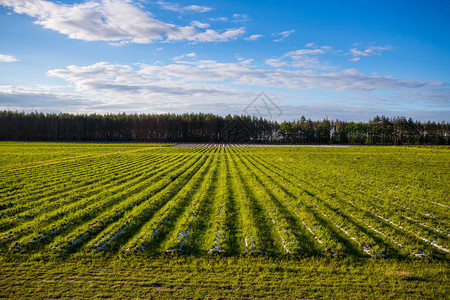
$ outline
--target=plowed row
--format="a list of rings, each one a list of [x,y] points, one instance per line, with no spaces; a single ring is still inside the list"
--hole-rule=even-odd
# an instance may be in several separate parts
[[[2,143],[0,147],[0,244],[2,251],[34,252],[48,251],[97,253],[103,251],[115,253],[122,252],[174,253],[236,255],[250,254],[342,257],[346,256],[391,258],[414,257],[435,257],[448,259],[450,246],[450,204],[448,191],[450,159],[448,149],[383,147],[309,148],[279,147],[228,147],[224,145],[191,147],[162,147],[151,145],[108,144],[106,150],[104,145],[80,144],[72,152],[69,144],[44,144],[14,144]],[[31,155],[40,155],[46,159],[19,159],[24,147]],[[54,153],[54,146],[65,151]],[[7,157],[15,157],[9,163]]]

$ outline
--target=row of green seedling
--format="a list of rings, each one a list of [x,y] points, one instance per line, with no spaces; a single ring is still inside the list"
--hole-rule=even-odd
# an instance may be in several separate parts
[[[376,216],[368,214],[368,212],[364,205],[367,205],[367,203],[360,203],[357,207],[353,207],[356,211],[358,213],[360,213],[362,209],[364,215],[361,217],[370,217],[373,219],[377,219]],[[340,205],[340,209],[344,209],[344,210],[348,209],[349,206],[352,206],[348,199],[341,207]],[[332,193],[333,197],[333,201],[337,199],[340,200],[340,197],[335,197],[336,191],[340,189],[338,188],[335,189],[337,190]],[[386,225],[392,230],[392,224],[385,224],[387,223],[383,224]],[[401,240],[402,236],[398,237],[400,238],[395,237],[394,239],[399,240]],[[295,173],[295,169],[293,166],[291,172]],[[379,220],[375,220],[379,223],[381,221]],[[284,168],[283,171],[286,171],[286,168]],[[354,210],[353,214],[356,214]],[[374,226],[374,224],[371,225]]]
[[[114,246],[112,242],[115,238],[117,246],[121,247],[120,239],[116,239],[115,234],[120,231],[122,239],[130,240],[148,221],[152,222],[152,218],[159,212],[160,216],[157,220],[168,217],[170,221],[170,213],[178,208],[182,209],[184,205],[183,200],[188,202],[194,192],[189,183],[199,180],[210,164],[206,163],[211,157],[202,156],[198,163],[194,165],[184,174],[176,179],[164,189],[139,205],[128,211],[120,218],[118,222],[113,223],[104,230],[95,238],[87,244],[86,248],[92,250],[100,251],[107,247]]]
[[[85,222],[78,222],[77,226],[74,226],[71,231],[63,235],[58,236],[49,247],[56,249],[67,249],[71,250],[83,243],[100,232],[110,224],[120,219],[126,211],[128,211],[148,200],[152,196],[165,189],[172,182],[172,178],[182,175],[187,169],[198,161],[198,157],[182,157],[182,159],[170,165],[164,165],[157,169],[152,170],[153,176],[146,178],[137,187],[133,187],[131,191],[126,189],[119,195],[113,196],[114,202],[109,208],[98,211],[94,214],[89,214],[84,217]]]
[[[102,176],[102,181],[100,178],[92,177],[90,182],[87,185],[77,188],[70,189],[65,192],[40,199],[40,200],[29,204],[22,209],[21,209],[19,214],[16,210],[8,211],[9,214],[15,213],[13,220],[6,219],[0,220],[0,227],[3,231],[8,229],[13,225],[17,225],[21,222],[31,219],[41,214],[43,214],[55,209],[62,208],[67,204],[72,205],[78,201],[82,201],[86,197],[95,197],[111,187],[118,186],[129,181],[134,179],[142,174],[150,166],[157,168],[166,163],[169,163],[178,158],[174,156],[172,159],[167,158],[157,161],[160,157],[155,157],[154,159],[145,161],[144,160],[135,162],[135,164],[124,164],[122,170],[114,170],[119,174],[111,173],[105,177]],[[29,208],[30,210],[24,212],[25,208]],[[135,168],[133,168],[139,164],[139,168]],[[5,215],[6,211],[1,214]]]
[[[34,229],[30,236],[23,238],[24,242],[40,239],[42,236],[59,228],[65,228],[67,224],[74,226],[83,223],[104,210],[110,209],[134,193],[138,193],[148,188],[148,181],[159,179],[168,172],[181,163],[176,163],[167,171],[167,166],[163,166],[155,170],[150,170],[144,173],[132,180],[114,188],[104,191],[100,194],[93,197],[88,197],[84,202],[88,201],[91,205],[80,208],[79,206],[65,208],[64,210],[54,212],[48,216],[41,216],[41,218],[36,220],[30,225],[25,228],[14,228],[17,234],[28,233]],[[161,172],[164,168],[166,171]]]

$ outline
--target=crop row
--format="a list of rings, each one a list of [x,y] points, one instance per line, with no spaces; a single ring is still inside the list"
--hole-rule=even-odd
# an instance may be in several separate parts
[[[433,185],[428,175],[418,179],[416,170],[409,175],[400,167],[401,173],[396,178],[392,163],[400,160],[434,170],[447,180],[441,169],[421,155],[415,162],[412,153],[421,149],[409,149],[403,157],[397,158],[386,149],[368,150],[364,148],[328,150],[263,147],[229,147],[205,145],[201,147],[138,147],[115,153],[100,153],[78,159],[57,159],[49,164],[38,163],[4,170],[0,176],[0,247],[5,251],[115,252],[186,253],[256,254],[279,255],[389,257],[427,256],[448,258],[450,246],[450,217],[448,213],[448,195],[440,180]],[[376,155],[388,161],[376,165]],[[448,160],[443,153],[441,159]]]

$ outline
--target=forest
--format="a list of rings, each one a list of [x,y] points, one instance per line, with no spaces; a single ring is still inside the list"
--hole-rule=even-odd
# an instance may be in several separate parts
[[[449,145],[450,127],[449,122],[421,122],[410,118],[377,116],[367,122],[354,122],[325,119],[321,121],[314,121],[303,116],[296,120],[288,122],[279,122],[249,115],[220,116],[212,114],[197,113],[173,114],[87,114],[51,113],[7,111],[0,111],[0,141],[61,141],[154,142],[207,143],[298,144],[344,144],[367,145]]]

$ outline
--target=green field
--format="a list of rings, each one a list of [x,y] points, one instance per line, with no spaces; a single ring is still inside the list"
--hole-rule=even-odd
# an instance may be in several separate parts
[[[5,143],[0,143],[0,245],[2,272],[1,286],[5,296],[13,298],[49,293],[54,297],[88,297],[92,296],[145,297],[152,295],[164,297],[308,297],[402,297],[429,298],[444,297],[449,292],[450,224],[450,153],[448,147],[231,147],[203,145],[196,147],[172,147],[166,144]]]

